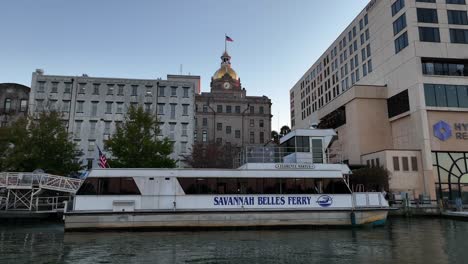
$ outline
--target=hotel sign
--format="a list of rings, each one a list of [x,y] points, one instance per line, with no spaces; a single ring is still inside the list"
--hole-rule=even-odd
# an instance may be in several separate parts
[[[442,141],[446,141],[453,137],[458,140],[468,140],[468,123],[456,123],[450,124],[444,121],[440,121],[433,125],[433,132],[435,137]]]
[[[290,164],[275,164],[275,169],[314,169],[316,168],[314,164],[296,164],[292,163]]]

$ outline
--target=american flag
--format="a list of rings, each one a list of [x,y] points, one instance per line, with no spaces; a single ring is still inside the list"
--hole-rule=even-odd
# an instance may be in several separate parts
[[[99,160],[98,163],[100,168],[110,168],[109,163],[108,165],[107,159],[105,155],[105,153],[104,155],[98,145],[99,156]]]
[[[233,42],[233,39],[226,35],[225,37],[225,41],[232,42]]]

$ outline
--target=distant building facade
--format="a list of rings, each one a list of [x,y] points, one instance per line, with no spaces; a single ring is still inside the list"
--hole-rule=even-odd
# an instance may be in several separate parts
[[[195,95],[196,113],[194,136],[194,141],[203,143],[214,142],[218,144],[229,144],[238,146],[242,146],[248,144],[264,144],[270,141],[271,125],[271,100],[265,96],[247,96],[247,92],[241,85],[240,79],[235,71],[231,68],[230,55],[225,51],[221,58],[222,60],[220,69],[216,71],[211,80],[211,91]]]
[[[53,110],[62,112],[68,130],[76,144],[84,151],[84,160],[89,168],[97,166],[97,145],[103,150],[103,143],[115,132],[115,128],[124,120],[124,116],[130,106],[141,106],[146,111],[157,114],[161,129],[160,136],[167,137],[174,142],[174,152],[170,157],[176,160],[183,161],[183,156],[187,155],[193,142],[195,92],[200,86],[200,76],[168,75],[167,80],[149,79],[134,79],[91,77],[86,75],[78,76],[65,76],[45,75],[41,69],[33,73],[29,103],[29,110],[32,114],[42,111]]]
[[[26,86],[20,84],[12,83],[0,83],[0,100],[1,104],[0,111],[0,126],[7,126],[16,121],[19,117],[23,117],[27,115],[28,109],[28,104],[30,88]]]

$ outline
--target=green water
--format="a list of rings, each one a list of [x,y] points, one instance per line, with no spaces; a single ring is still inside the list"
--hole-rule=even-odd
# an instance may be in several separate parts
[[[259,263],[436,263],[468,263],[468,222],[437,219],[417,218],[411,219],[397,218],[390,219],[387,225],[379,228],[345,229],[283,230],[259,231],[157,232],[68,233],[63,234],[63,227],[59,224],[38,224],[30,225],[0,224],[0,263],[176,263],[240,263],[244,264]]]

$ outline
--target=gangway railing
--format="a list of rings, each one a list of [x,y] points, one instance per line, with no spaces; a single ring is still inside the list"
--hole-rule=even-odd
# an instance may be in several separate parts
[[[26,189],[39,188],[69,193],[76,193],[81,185],[83,181],[80,179],[71,178],[55,175],[43,173],[12,172],[4,172],[0,174],[0,188],[13,189]]]

